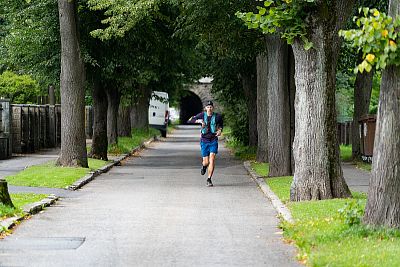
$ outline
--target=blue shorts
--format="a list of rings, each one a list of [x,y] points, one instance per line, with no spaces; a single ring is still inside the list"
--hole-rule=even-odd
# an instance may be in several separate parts
[[[200,142],[201,150],[202,157],[208,157],[210,154],[211,153],[217,154],[218,152],[218,140],[215,140],[211,142]]]

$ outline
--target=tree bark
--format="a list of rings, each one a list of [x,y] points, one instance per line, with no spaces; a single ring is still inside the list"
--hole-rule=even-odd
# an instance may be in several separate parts
[[[248,111],[249,133],[249,146],[257,147],[258,136],[257,129],[257,90],[256,63],[256,59],[254,59],[254,62],[249,63],[252,65],[249,70],[248,70],[241,75],[243,88],[246,98]]]
[[[369,72],[358,73],[356,79],[354,89],[354,108],[351,138],[352,138],[352,159],[358,159],[361,157],[360,142],[359,121],[361,117],[368,114],[369,112],[370,99],[371,95],[373,80],[374,71]]]
[[[107,113],[107,128],[108,144],[110,145],[114,145],[118,143],[118,125],[117,127],[118,112],[120,101],[120,93],[119,93],[117,88],[111,87],[109,87],[106,91],[108,104]]]
[[[295,135],[293,148],[295,164],[295,172],[290,194],[291,201],[313,200],[324,199],[351,197],[350,191],[344,179],[340,163],[338,140],[336,125],[335,93],[336,67],[340,44],[338,37],[338,31],[345,21],[345,17],[355,1],[341,0],[328,2],[318,1],[319,10],[313,14],[310,24],[311,28],[310,39],[315,47],[309,50],[305,50],[302,43],[297,39],[293,45],[296,66],[295,75],[296,87],[295,110]]]
[[[294,105],[296,89],[295,84],[295,61],[292,47],[290,45],[289,50],[289,72],[288,70],[289,79],[288,77],[289,83],[289,87],[290,95],[289,93],[290,98],[289,102],[290,108],[290,146],[291,160],[291,164],[292,174],[294,173],[295,167],[293,153],[293,146],[295,131],[295,110]]]
[[[149,121],[148,120],[148,113],[149,103],[151,95],[151,90],[146,87],[147,86],[141,85],[139,87],[137,100],[135,104],[132,106],[131,115],[131,120],[132,128],[148,128]]]
[[[130,107],[120,105],[118,113],[118,118],[117,122],[118,128],[118,136],[123,136],[130,137],[131,135],[131,128],[130,111]]]
[[[90,155],[90,157],[97,159],[108,160],[107,153],[108,148],[107,129],[107,112],[104,112],[108,109],[107,95],[103,86],[100,81],[96,81],[93,85],[92,98],[93,96],[93,121],[94,119],[93,128],[92,145]]]
[[[389,66],[382,72],[382,78],[375,136],[373,162],[367,202],[365,211],[364,222],[371,225],[383,226],[400,228],[400,140],[399,136],[400,130],[400,122],[399,118],[400,110],[400,68],[395,66]],[[400,3],[397,1],[389,1],[389,16],[395,17],[400,14]]]
[[[268,124],[268,148],[269,154],[268,158],[269,166],[269,176],[273,177],[280,176],[287,176],[292,175],[290,122],[290,97],[289,78],[288,45],[278,35],[268,35],[267,55],[269,62],[269,66],[273,66],[268,69],[268,90],[269,115]]]
[[[0,178],[0,204],[2,204],[6,206],[13,207],[15,207],[14,206],[11,199],[9,194],[6,180]]]
[[[256,158],[257,162],[268,162],[268,98],[267,91],[268,59],[266,55],[259,55],[257,58],[257,130],[258,134],[257,151]]]
[[[54,85],[49,85],[48,90],[48,96],[49,102],[48,100],[49,105],[55,105],[55,90]]]
[[[58,0],[60,25],[61,45],[61,72],[60,76],[61,98],[61,152],[57,162],[58,165],[67,166],[73,166],[88,167],[86,147],[85,130],[85,84],[84,65],[81,57],[77,29],[76,6],[76,1],[64,0]]]

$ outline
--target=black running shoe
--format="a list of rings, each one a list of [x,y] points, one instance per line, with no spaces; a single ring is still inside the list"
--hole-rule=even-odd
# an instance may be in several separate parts
[[[211,178],[209,178],[208,177],[206,186],[208,187],[212,187],[213,185],[212,180],[211,182]]]
[[[206,172],[208,166],[202,166],[201,171],[201,175],[204,175]]]

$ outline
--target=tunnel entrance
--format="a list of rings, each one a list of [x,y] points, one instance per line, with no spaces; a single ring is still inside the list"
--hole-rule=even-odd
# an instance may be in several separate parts
[[[192,116],[196,115],[202,111],[203,109],[202,101],[201,100],[197,95],[190,91],[185,91],[188,93],[184,95],[186,96],[181,97],[180,102],[180,123],[183,124],[187,124],[187,122]]]

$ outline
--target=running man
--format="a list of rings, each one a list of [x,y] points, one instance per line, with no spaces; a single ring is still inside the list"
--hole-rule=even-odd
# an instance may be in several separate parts
[[[223,128],[223,120],[221,115],[213,112],[214,107],[212,101],[208,101],[205,107],[205,112],[202,112],[192,117],[188,121],[188,123],[202,123],[200,144],[201,148],[202,162],[201,175],[204,175],[208,168],[208,176],[206,184],[208,187],[214,186],[211,179],[214,171],[216,154],[218,153],[218,136],[220,136]]]

